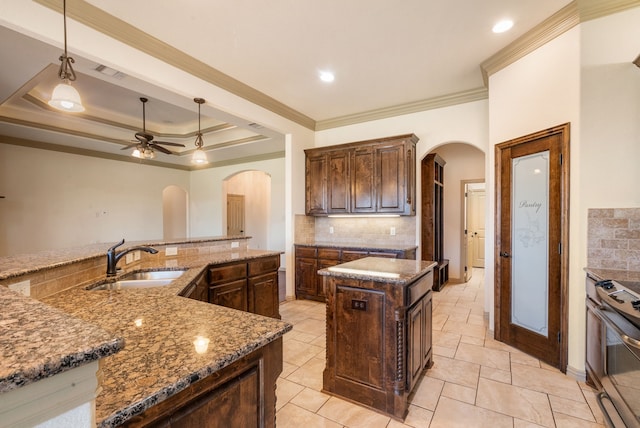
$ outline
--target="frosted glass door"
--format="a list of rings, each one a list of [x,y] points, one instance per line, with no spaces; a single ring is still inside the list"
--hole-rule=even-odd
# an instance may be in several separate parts
[[[549,150],[512,160],[512,232],[512,294],[511,309],[512,323],[546,337],[548,333],[548,306],[549,286],[548,282],[549,244],[548,230],[549,174]]]

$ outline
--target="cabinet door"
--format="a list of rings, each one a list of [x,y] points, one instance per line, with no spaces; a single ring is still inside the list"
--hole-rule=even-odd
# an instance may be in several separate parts
[[[406,158],[404,141],[398,141],[389,143],[375,148],[375,154],[376,166],[375,171],[378,191],[377,194],[377,212],[382,213],[404,213],[407,202],[407,191]]]
[[[248,281],[249,303],[249,312],[274,318],[280,318],[279,313],[278,288],[278,276],[276,272],[249,278]]]
[[[350,209],[350,150],[336,150],[328,153],[329,172],[328,177],[328,213],[333,214],[340,214],[349,213]]]
[[[317,263],[316,259],[304,258],[296,258],[296,268],[295,275],[296,295],[302,297],[313,297],[317,296],[317,281],[316,277],[317,267]]]
[[[328,214],[327,198],[328,188],[327,178],[328,174],[328,159],[326,153],[320,153],[322,154],[307,155],[306,160],[306,173],[305,177],[306,181],[306,215]]]
[[[432,298],[433,292],[430,291],[423,299],[423,310],[424,314],[423,319],[424,324],[423,325],[423,368],[430,368],[432,364],[433,353],[432,348]]]
[[[424,346],[424,332],[425,326],[423,300],[419,300],[409,311],[407,315],[408,328],[407,331],[408,336],[407,345],[408,372],[407,375],[407,390],[411,391],[416,382],[423,370]]]
[[[246,279],[230,282],[222,285],[210,286],[209,292],[210,301],[211,303],[227,307],[244,311],[247,311],[247,283]]]
[[[375,153],[372,146],[365,146],[354,149],[353,159],[352,196],[352,201],[351,212],[356,213],[369,213],[376,212],[376,182],[374,173],[375,165]]]
[[[355,260],[363,258],[368,256],[369,252],[365,250],[343,250],[342,257],[342,262],[346,262]]]
[[[316,275],[317,281],[317,295],[324,299],[326,296],[324,284],[324,276],[320,275]],[[317,263],[318,270],[326,268],[337,265],[341,263],[339,260],[335,260],[319,259]]]

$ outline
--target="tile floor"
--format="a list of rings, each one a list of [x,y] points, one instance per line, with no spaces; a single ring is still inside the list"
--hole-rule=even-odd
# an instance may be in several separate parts
[[[347,427],[351,428],[444,427],[508,427],[513,428],[536,427],[604,427],[604,422],[591,388],[565,375],[540,361],[502,343],[493,340],[483,310],[483,271],[477,269],[468,284],[449,284],[433,298],[433,333],[434,365],[422,376],[410,401],[409,413],[404,424],[381,414],[322,393],[322,374],[325,364],[325,308],[323,303],[302,300],[285,302],[280,307],[282,318],[295,326],[284,338],[284,368],[277,386],[277,428]]]

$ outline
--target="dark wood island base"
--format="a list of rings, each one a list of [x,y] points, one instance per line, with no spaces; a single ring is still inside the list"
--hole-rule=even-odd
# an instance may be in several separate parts
[[[326,322],[326,367],[323,374],[323,392],[343,398],[385,414],[397,420],[404,420],[408,412],[408,399],[421,373],[432,365],[431,326],[433,273],[434,262],[378,258],[371,257],[320,270],[320,274],[325,276],[327,313]]]

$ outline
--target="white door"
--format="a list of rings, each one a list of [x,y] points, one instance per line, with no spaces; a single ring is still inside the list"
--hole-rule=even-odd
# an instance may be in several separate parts
[[[468,209],[470,226],[468,230],[470,232],[472,244],[472,267],[484,268],[485,264],[485,189],[470,189],[468,193],[468,199],[469,205]]]

